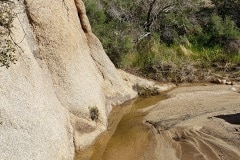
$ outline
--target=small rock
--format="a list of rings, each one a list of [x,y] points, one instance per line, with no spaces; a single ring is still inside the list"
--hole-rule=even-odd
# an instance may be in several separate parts
[[[215,78],[214,78],[210,80],[211,83],[220,84],[222,83],[222,80]]]
[[[233,88],[232,86],[231,91],[235,92],[239,91],[234,87]]]
[[[233,82],[229,81],[225,79],[222,80],[217,78],[215,79],[213,79],[209,82],[213,83],[218,84],[233,85]]]

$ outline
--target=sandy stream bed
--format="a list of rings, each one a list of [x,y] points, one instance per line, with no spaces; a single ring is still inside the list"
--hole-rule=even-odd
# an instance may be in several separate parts
[[[230,86],[220,85],[205,85],[179,87],[162,95],[138,100],[133,103],[115,110],[109,120],[110,124],[109,130],[100,137],[93,146],[79,154],[76,159],[81,160],[85,160],[89,159],[96,160],[177,160],[240,160],[240,94],[238,91],[239,85]]]

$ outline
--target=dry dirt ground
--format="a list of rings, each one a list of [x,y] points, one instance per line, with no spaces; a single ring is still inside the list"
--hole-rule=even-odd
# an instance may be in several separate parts
[[[233,85],[229,86],[225,85],[202,85],[200,86],[190,86],[180,87],[168,93],[169,98],[160,102],[144,111],[149,113],[144,118],[143,122],[150,127],[154,134],[154,137],[150,148],[145,155],[141,156],[141,159],[148,159],[149,155],[151,155],[151,159],[172,160],[180,159],[181,160],[240,160],[240,100],[239,85]]]

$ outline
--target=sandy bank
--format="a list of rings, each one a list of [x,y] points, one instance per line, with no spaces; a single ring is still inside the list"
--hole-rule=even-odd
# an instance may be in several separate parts
[[[154,159],[169,160],[174,159],[189,160],[193,159],[200,160],[224,159],[229,160],[233,159],[236,160],[240,159],[240,93],[237,92],[239,86],[207,85],[202,85],[204,86],[181,87],[168,93],[169,98],[153,106],[148,109],[149,113],[145,118],[144,123],[148,125],[153,130],[155,137],[155,143],[153,143],[151,154],[155,155]]]

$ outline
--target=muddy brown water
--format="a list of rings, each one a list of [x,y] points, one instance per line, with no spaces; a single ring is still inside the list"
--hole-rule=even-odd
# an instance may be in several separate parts
[[[192,87],[184,86],[180,88],[175,88],[173,92],[166,92],[161,95],[147,98],[140,98],[123,106],[115,107],[109,118],[109,126],[106,132],[100,135],[94,145],[76,155],[76,160],[138,160],[167,159],[177,159],[188,160],[192,159],[201,160],[210,160],[214,159],[219,160],[239,160],[240,154],[240,131],[239,124],[240,112],[239,107],[240,101],[238,92],[233,92],[229,86],[204,85]],[[162,107],[160,102],[158,106],[149,111],[145,109],[163,100],[166,100]],[[171,97],[171,100],[167,101],[167,95]],[[157,119],[160,115],[161,119]],[[143,124],[143,121],[148,122]],[[189,112],[190,110],[195,112]]]
[[[150,146],[154,144],[154,136],[151,130],[146,126],[142,122],[144,116],[148,113],[144,112],[140,112],[139,109],[147,108],[167,98],[167,93],[162,93],[161,95],[144,98],[139,98],[124,105],[123,106],[115,107],[110,115],[109,120],[109,126],[107,130],[102,134],[98,137],[94,145],[87,149],[76,154],[75,160],[125,160],[129,159],[133,160],[137,160],[147,156],[150,160],[152,151]]]

